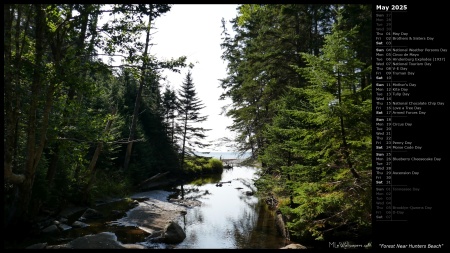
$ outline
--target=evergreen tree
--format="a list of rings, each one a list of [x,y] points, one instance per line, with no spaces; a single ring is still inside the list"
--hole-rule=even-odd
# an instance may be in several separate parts
[[[175,145],[175,140],[176,121],[175,123],[176,116],[176,112],[178,105],[178,99],[175,91],[169,88],[171,87],[167,86],[166,86],[163,94],[162,103],[162,107],[166,129],[166,130],[169,135],[171,142]]]
[[[124,122],[130,121],[136,99],[126,105],[132,110],[126,114],[119,97],[124,93],[115,91],[124,86],[116,76],[124,73],[125,65],[136,78],[135,86],[141,85],[155,90],[153,104],[160,104],[156,85],[151,87],[143,78],[150,78],[156,84],[159,80],[155,77],[162,68],[177,71],[176,67],[183,67],[185,58],[160,62],[155,60],[145,49],[148,39],[141,43],[142,32],[149,37],[150,21],[171,9],[169,4],[138,5],[120,4],[112,5],[90,4],[7,4],[4,9],[5,61],[4,67],[5,91],[4,111],[5,125],[4,161],[5,189],[5,226],[18,227],[16,223],[24,223],[30,220],[43,208],[57,208],[68,201],[81,200],[80,195],[84,191],[86,198],[98,197],[102,193],[98,184],[106,185],[106,180],[95,180],[95,174],[111,176],[111,166],[113,159],[124,156],[116,151],[120,144],[124,144],[124,136],[130,136],[130,128],[120,136],[119,128],[123,128]],[[99,51],[112,55],[121,55],[126,61],[123,66],[116,66],[98,60]],[[118,189],[127,184],[127,179],[120,174],[115,180],[114,188]],[[100,27],[98,23],[105,12],[113,19]],[[162,127],[155,121],[155,135]],[[132,136],[140,136],[143,129],[139,128]],[[137,98],[136,91],[132,97]],[[161,118],[156,114],[155,120]]]
[[[270,191],[266,193],[283,199],[279,207],[290,218],[288,224],[292,235],[300,236],[309,235],[319,239],[344,232],[348,235],[362,228],[370,228],[371,196],[371,106],[370,61],[367,56],[371,54],[370,26],[371,19],[368,6],[295,4],[263,5],[243,4],[240,8],[238,17],[232,21],[235,37],[230,37],[225,28],[222,46],[224,50],[223,58],[228,61],[228,76],[220,81],[224,92],[221,98],[230,97],[233,103],[227,108],[227,115],[233,118],[233,124],[230,129],[236,131],[241,149],[251,150],[261,163],[264,170],[257,183],[258,189]]]
[[[184,169],[184,160],[186,155],[194,155],[195,149],[196,147],[203,148],[211,145],[210,144],[206,144],[201,141],[206,137],[205,132],[210,130],[199,126],[199,124],[207,120],[207,116],[201,116],[199,111],[205,107],[200,99],[198,98],[192,78],[190,69],[184,80],[178,93],[179,95],[178,118],[180,122],[181,136],[181,168]]]
[[[148,22],[146,25],[146,36],[144,50],[142,56],[141,77],[138,91],[136,97],[133,114],[132,115],[132,122],[130,128],[130,132],[126,151],[124,163],[124,170],[127,170],[129,165],[136,128],[137,120],[138,122],[139,109],[142,98],[142,92],[145,85],[150,85],[146,81],[147,77],[152,75],[151,71],[155,72],[155,70],[151,68],[151,58],[149,57],[150,35],[152,24],[153,19],[166,12],[170,10],[170,5],[160,4],[155,5],[151,4],[148,6],[140,6],[148,16]],[[128,59],[132,61],[134,59]],[[132,54],[132,51],[129,52]]]
[[[227,116],[233,117],[233,125],[229,128],[237,133],[236,141],[239,145],[239,151],[244,152],[250,150],[254,158],[262,154],[268,144],[263,132],[267,125],[272,124],[272,120],[276,113],[276,107],[280,98],[289,91],[289,87],[299,87],[305,84],[305,79],[291,66],[303,67],[306,63],[301,56],[301,52],[318,52],[323,42],[323,35],[329,31],[329,24],[333,18],[330,5],[286,4],[261,5],[257,4],[242,4],[239,10],[239,16],[232,21],[235,36],[231,38],[224,27],[224,37],[221,45],[224,50],[223,59],[228,60],[228,77],[221,80],[221,87],[225,90],[221,98],[230,97],[233,102],[226,112]]]
[[[349,45],[357,33],[356,29],[344,30],[340,25],[342,21],[341,9],[337,9],[338,16],[331,33],[325,37],[325,44],[320,55],[302,54],[308,66],[297,70],[309,80],[307,87],[293,88],[286,97],[273,125],[268,128],[267,135],[273,146],[266,151],[281,150],[273,154],[267,153],[262,157],[274,166],[281,165],[280,172],[291,196],[291,207],[283,207],[283,211],[293,217],[289,226],[294,235],[311,235],[320,241],[330,236],[344,235],[348,239],[371,226],[371,100],[365,98],[370,96],[370,85],[364,88],[359,84],[368,70],[357,58],[355,50]],[[286,164],[276,164],[282,159],[273,159],[272,156],[278,157],[283,151],[289,158]]]

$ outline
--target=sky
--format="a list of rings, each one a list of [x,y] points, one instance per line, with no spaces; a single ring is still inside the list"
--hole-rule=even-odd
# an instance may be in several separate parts
[[[232,124],[232,119],[220,114],[224,105],[230,104],[230,100],[220,102],[219,97],[223,91],[220,87],[219,79],[226,78],[226,62],[221,59],[223,51],[220,46],[222,42],[222,17],[227,23],[228,33],[232,32],[230,20],[237,16],[237,4],[173,4],[170,11],[155,19],[154,24],[155,29],[151,39],[154,44],[149,52],[160,60],[175,58],[182,56],[187,56],[187,63],[194,63],[194,67],[191,71],[193,83],[196,89],[198,97],[206,107],[200,111],[200,115],[208,115],[208,120],[202,123],[202,127],[212,130],[206,132],[207,137],[204,142],[214,144],[210,147],[201,151],[233,151],[217,142],[218,138],[226,137],[233,139],[235,135],[226,128]],[[170,71],[164,71],[162,76],[167,76],[167,82],[163,84],[162,93],[166,84],[170,85],[173,89],[178,90],[186,75],[187,68],[178,73],[174,73]]]

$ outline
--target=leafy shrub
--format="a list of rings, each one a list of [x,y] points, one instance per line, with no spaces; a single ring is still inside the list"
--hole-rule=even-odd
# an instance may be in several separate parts
[[[223,171],[223,165],[222,161],[216,158],[212,158],[208,160],[208,165],[211,169],[213,173],[222,173]]]

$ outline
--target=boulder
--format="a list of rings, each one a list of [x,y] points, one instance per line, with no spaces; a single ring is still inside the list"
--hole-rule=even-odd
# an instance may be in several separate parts
[[[87,227],[90,225],[85,223],[84,223],[80,221],[75,221],[74,223],[73,221],[72,227],[77,228],[82,228]]]
[[[144,249],[145,247],[141,245],[133,244],[123,244],[117,240],[117,236],[113,233],[109,232],[103,232],[98,234],[88,235],[77,238],[73,240],[67,244],[68,248],[75,249],[128,249],[132,248],[139,249]]]
[[[62,223],[58,225],[59,229],[62,231],[64,231],[72,229],[72,227],[68,225],[64,224],[63,225]]]
[[[62,223],[66,224],[68,221],[68,219],[64,217],[61,217],[59,220],[60,223]]]
[[[285,223],[285,219],[283,216],[283,215],[280,210],[277,210],[276,213],[275,222],[276,228],[278,232],[283,238],[288,239],[289,239],[289,232],[286,227]]]
[[[58,233],[59,231],[58,227],[56,227],[58,226],[54,224],[52,225],[51,225],[47,227],[42,230],[43,233]]]
[[[88,219],[97,219],[103,217],[103,215],[101,213],[94,209],[90,208],[88,208],[83,214],[81,218],[81,220]]]
[[[27,249],[46,249],[47,243],[38,243],[36,244],[31,245],[27,247],[25,248]]]
[[[162,238],[163,243],[174,244],[179,243],[183,241],[186,237],[186,235],[184,231],[176,222],[172,221],[164,228]]]
[[[138,200],[134,200],[129,204],[130,208],[133,208],[139,206],[139,201]]]
[[[279,249],[307,249],[306,247],[300,244],[290,244],[286,246]]]

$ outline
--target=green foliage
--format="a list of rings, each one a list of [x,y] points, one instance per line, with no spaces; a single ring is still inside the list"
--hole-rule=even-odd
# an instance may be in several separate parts
[[[283,211],[294,218],[288,224],[294,236],[305,236],[312,235],[318,240],[323,240],[332,236],[345,236],[348,238],[357,238],[358,232],[371,227],[371,173],[363,174],[359,181],[355,181],[352,175],[347,170],[340,173],[335,173],[334,181],[325,181],[298,184],[295,190],[295,201],[299,206],[292,209],[284,206]]]
[[[91,193],[91,198],[95,200],[96,199],[103,199],[107,197],[125,197],[132,193],[131,190],[133,189],[132,185],[130,181],[123,172],[124,171],[118,170],[109,169],[107,170],[102,170],[97,173],[96,178],[96,184]]]
[[[176,172],[179,168],[179,158],[165,123],[164,106],[163,101],[160,97],[160,93],[157,76],[150,76],[148,80],[152,85],[143,90],[143,98],[140,105],[141,111],[136,129],[135,137],[137,141],[133,145],[132,155],[127,175],[134,186],[143,180],[158,173],[162,173],[168,171]],[[128,115],[132,115],[137,91],[138,80],[132,75],[131,70],[127,70],[119,77],[124,83],[124,95],[120,102],[119,106],[122,117],[127,119],[121,130],[121,135],[126,137],[129,133],[128,125],[131,125],[131,117]],[[119,166],[123,163],[122,156],[116,162],[115,166]],[[127,145],[123,145],[121,152],[125,149]]]
[[[179,146],[189,155],[191,146],[206,146],[200,141],[205,137],[203,128],[182,124],[186,133],[170,138],[178,129],[173,120],[177,104],[181,123],[200,123],[207,118],[197,114],[204,107],[196,98],[190,73],[177,99],[173,91],[169,91],[166,98],[160,93],[161,69],[177,72],[186,65],[184,56],[162,62],[146,52],[141,34],[148,33],[153,20],[171,9],[168,4],[116,4],[111,6],[112,20],[101,27],[96,27],[103,5],[50,4],[46,5],[5,5],[4,105],[5,127],[5,164],[15,173],[29,177],[33,189],[22,191],[12,182],[5,182],[5,211],[36,211],[43,206],[54,208],[62,207],[68,202],[83,204],[80,200],[127,194],[137,183],[160,172],[180,172]],[[231,98],[232,104],[225,113],[234,119],[230,129],[236,131],[240,151],[251,150],[254,158],[258,157],[264,166],[264,173],[256,183],[263,197],[272,194],[280,198],[280,209],[290,217],[288,224],[292,235],[313,237],[323,240],[332,235],[352,236],[362,229],[371,227],[371,188],[371,9],[364,5],[344,5],[292,4],[244,5],[240,9],[240,16],[232,22],[235,34],[232,38],[225,30],[222,46],[224,53],[222,58],[228,62],[228,77],[221,80],[222,98]],[[220,160],[188,156],[184,163],[183,175],[220,174],[224,168]],[[144,84],[129,170],[125,174],[121,169],[139,84]],[[122,54],[128,67],[102,63],[98,58],[96,49],[111,54]],[[88,168],[100,143],[103,147],[94,168]],[[32,192],[31,205],[14,206]],[[84,191],[94,174],[95,180],[89,192]],[[349,169],[354,169],[360,176],[356,179]]]
[[[46,202],[50,208],[57,207],[60,203],[52,200],[51,189],[48,185],[46,178],[45,180],[46,174],[46,167],[48,166],[48,162],[46,159],[42,159],[40,163],[36,172],[35,180],[33,190],[33,201],[32,206],[35,206],[29,209],[35,209],[33,210],[29,210],[36,214],[39,210],[39,205]]]
[[[212,158],[208,160],[208,164],[212,171],[216,173],[222,173],[223,169],[223,162],[221,160],[214,158]]]
[[[198,98],[194,83],[193,82],[191,71],[189,69],[178,93],[178,101],[177,106],[178,118],[180,130],[179,129],[181,152],[181,169],[183,170],[186,155],[194,155],[195,149],[198,148],[205,148],[211,145],[203,142],[206,137],[206,132],[210,130],[202,127],[201,123],[207,120],[208,116],[202,116],[200,112],[205,106],[202,101]]]
[[[188,156],[190,157],[186,157],[184,167],[183,173],[190,176],[197,175],[219,174],[220,175],[223,171],[223,163],[219,159],[194,156]]]
[[[222,58],[228,61],[228,77],[221,80],[221,87],[225,90],[220,98],[230,97],[233,103],[227,108],[226,115],[234,119],[229,129],[236,132],[236,140],[239,152],[250,151],[255,158],[261,155],[269,142],[264,133],[278,112],[278,104],[281,98],[290,91],[288,87],[298,87],[303,86],[306,78],[298,74],[292,66],[305,67],[305,62],[300,54],[308,52],[318,52],[320,47],[323,43],[323,34],[329,33],[329,24],[333,18],[331,5],[309,4],[242,4],[239,10],[239,16],[231,22],[236,35],[230,38],[224,26],[224,37],[221,45],[224,50]]]
[[[357,27],[342,26],[342,7],[338,6],[336,20],[329,34],[324,35],[324,44],[319,54],[308,53],[304,52],[300,53],[304,61],[304,66],[297,64],[290,65],[306,81],[301,87],[288,87],[287,92],[273,103],[276,113],[270,123],[265,125],[262,132],[268,143],[258,157],[264,166],[265,174],[256,183],[258,190],[268,192],[283,200],[280,204],[281,211],[289,217],[288,226],[292,236],[299,238],[313,238],[317,240],[331,240],[340,236],[348,239],[357,237],[363,232],[371,229],[371,173],[372,165],[371,84],[367,83],[366,74],[370,69],[359,60],[357,51],[351,42],[357,37]]]
[[[200,176],[196,176],[194,180],[190,181],[189,184],[194,184],[192,185],[201,186],[207,184],[216,183],[220,181],[222,175],[218,173],[212,173],[214,174],[209,174]]]
[[[170,10],[170,4],[141,4],[137,5],[121,4],[110,5],[96,4],[31,4],[17,5],[5,5],[5,139],[7,167],[14,173],[25,176],[28,181],[29,189],[13,182],[5,183],[5,210],[12,211],[5,216],[13,219],[34,218],[24,216],[29,208],[39,208],[63,206],[68,202],[83,204],[83,199],[91,200],[104,195],[126,193],[132,183],[156,172],[169,170],[174,171],[179,168],[178,155],[174,146],[168,139],[160,116],[159,71],[168,69],[176,72],[185,65],[185,56],[159,63],[154,56],[144,53],[144,44],[140,41],[143,33],[147,32],[155,18]],[[119,174],[123,152],[123,143],[129,132],[129,120],[134,106],[136,85],[141,80],[145,81],[146,92],[141,113],[142,118],[137,135],[143,142],[136,146],[134,170],[129,174]],[[121,54],[129,67],[113,66],[112,62],[104,63],[99,59],[97,50],[112,54]],[[113,13],[111,21],[100,27],[98,21],[103,13]],[[101,147],[98,157],[93,153]],[[101,12],[106,8],[112,12]],[[141,71],[143,65],[147,70]]]
[[[240,16],[238,18],[237,24],[241,26],[243,26],[245,22],[249,20],[252,17],[250,16],[255,14],[259,9],[264,8],[259,4],[242,4],[239,9]]]
[[[184,168],[184,172],[189,175],[197,175],[202,173],[203,169],[203,167],[194,161],[192,160],[186,160],[185,163]]]

